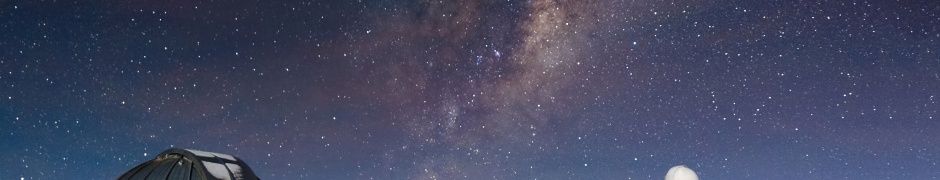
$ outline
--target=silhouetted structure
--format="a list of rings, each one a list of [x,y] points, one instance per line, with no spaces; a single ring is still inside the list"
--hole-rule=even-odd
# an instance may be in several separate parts
[[[151,179],[170,180],[259,180],[246,163],[235,157],[230,155],[194,150],[172,148],[161,153],[154,159],[143,163],[126,172],[117,179],[123,180],[147,180]]]

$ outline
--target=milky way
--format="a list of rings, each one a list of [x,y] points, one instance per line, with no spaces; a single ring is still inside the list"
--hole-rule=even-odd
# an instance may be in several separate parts
[[[132,0],[119,2],[45,1],[0,1],[0,138],[3,142],[0,179],[112,179],[168,148],[196,149],[234,155],[246,161],[261,179],[660,179],[673,166],[685,165],[705,179],[938,179],[940,94],[940,5],[931,1],[895,2],[710,1],[510,0],[424,1],[241,1],[237,2]]]

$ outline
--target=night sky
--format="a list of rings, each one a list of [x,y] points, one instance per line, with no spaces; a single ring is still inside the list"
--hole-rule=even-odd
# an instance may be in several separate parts
[[[673,1],[614,0],[546,0],[382,1],[366,0],[301,1],[149,0],[103,1],[0,0],[0,175],[0,179],[112,179],[168,148],[196,149],[234,155],[246,161],[261,179],[661,179],[672,166],[687,165],[703,179],[938,179],[940,173],[940,0],[888,1],[683,0]]]

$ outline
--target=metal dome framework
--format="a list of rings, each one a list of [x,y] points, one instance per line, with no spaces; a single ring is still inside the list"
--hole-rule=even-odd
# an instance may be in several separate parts
[[[156,158],[141,164],[124,173],[117,179],[124,180],[147,180],[151,179],[170,180],[186,179],[197,180],[257,180],[259,179],[253,172],[246,163],[234,156],[224,154],[202,151],[173,148],[165,151],[156,156]]]

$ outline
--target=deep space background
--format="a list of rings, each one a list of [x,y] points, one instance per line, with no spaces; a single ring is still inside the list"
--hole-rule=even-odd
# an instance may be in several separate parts
[[[940,173],[940,0],[866,0],[820,1],[780,0],[528,0],[398,1],[382,0],[276,1],[254,0],[128,0],[122,1],[0,0],[0,175],[0,179],[112,179],[168,148],[188,148],[234,155],[246,161],[261,179],[661,179],[671,166],[687,165],[703,179],[938,179]]]

